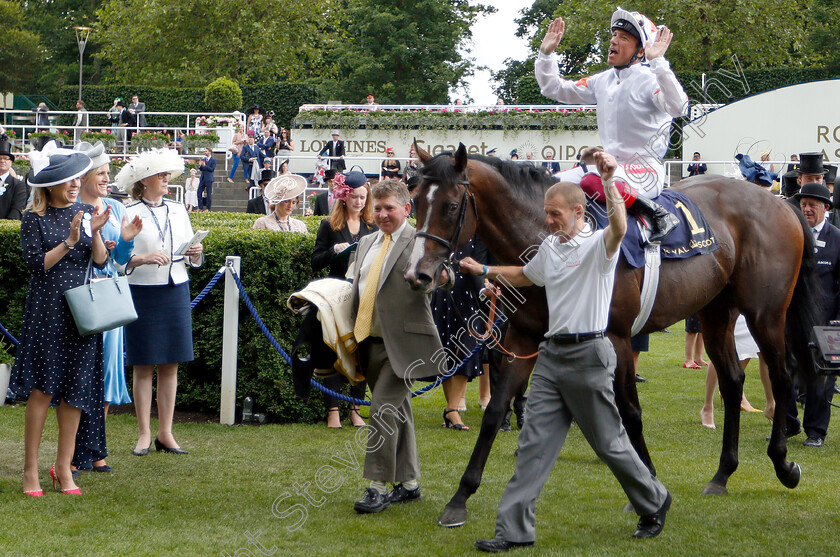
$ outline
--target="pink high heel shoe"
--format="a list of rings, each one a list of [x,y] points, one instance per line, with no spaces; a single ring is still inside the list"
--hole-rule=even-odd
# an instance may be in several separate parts
[[[23,493],[28,496],[33,497],[39,497],[43,496],[43,490],[39,489],[39,490],[24,491]]]
[[[53,489],[56,489],[56,483],[57,481],[59,490],[62,494],[75,495],[81,495],[81,491],[78,487],[74,489],[66,490],[61,489],[61,484],[56,475],[55,470],[55,464],[53,464],[50,470],[50,476],[52,480],[53,485]]]

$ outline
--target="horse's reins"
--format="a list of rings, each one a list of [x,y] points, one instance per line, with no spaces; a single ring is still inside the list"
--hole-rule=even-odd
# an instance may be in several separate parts
[[[471,190],[467,172],[465,168],[465,180],[453,180],[453,183],[465,186],[464,193],[461,199],[457,223],[451,239],[449,241],[439,236],[423,231],[417,232],[415,236],[431,240],[444,246],[449,252],[449,257],[443,264],[450,276],[454,271],[453,265],[458,241],[466,221],[467,205],[472,206],[477,228],[478,218],[477,206],[474,195]],[[492,337],[497,348],[509,357],[515,359],[528,359],[537,356],[538,352],[525,356],[519,356],[507,350],[501,343],[501,339],[496,338],[493,328],[496,306],[498,288],[495,283],[490,291],[490,311],[484,334],[480,335],[475,333],[461,314],[453,297],[448,293],[451,304],[457,316],[464,324],[471,336],[480,341]],[[436,178],[428,176],[421,176],[422,179],[429,181],[441,181]]]

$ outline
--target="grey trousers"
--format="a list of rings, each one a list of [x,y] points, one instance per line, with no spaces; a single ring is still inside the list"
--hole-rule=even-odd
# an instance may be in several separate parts
[[[410,401],[410,391],[405,381],[395,375],[383,344],[366,342],[359,347],[361,364],[372,393],[367,445],[363,475],[366,479],[391,483],[398,483],[420,478],[420,469],[416,446],[413,416]]]
[[[616,362],[615,352],[609,339],[597,339],[583,343],[558,346],[550,342],[542,342],[532,377],[526,410],[527,420],[518,440],[519,450],[514,475],[506,487],[497,512],[496,536],[514,542],[535,542],[535,508],[536,500],[546,482],[565,441],[573,418],[588,442],[600,459],[607,464],[624,490],[637,513],[645,515],[656,512],[666,500],[667,491],[641,461],[629,441],[614,402],[613,384]]]

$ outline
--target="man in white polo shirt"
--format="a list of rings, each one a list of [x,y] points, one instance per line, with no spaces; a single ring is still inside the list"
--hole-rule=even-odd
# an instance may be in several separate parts
[[[495,537],[490,540],[478,540],[475,545],[480,551],[497,552],[535,543],[535,501],[549,476],[573,419],[597,455],[611,468],[640,518],[634,538],[650,538],[661,532],[671,501],[670,494],[641,461],[630,443],[615,405],[613,385],[616,357],[612,344],[605,335],[620,244],[626,230],[626,212],[619,193],[612,181],[618,163],[613,156],[602,152],[595,156],[607,196],[609,226],[594,232],[584,220],[585,196],[579,186],[568,182],[555,183],[546,193],[544,204],[547,224],[552,235],[544,240],[536,254],[526,266],[484,266],[467,257],[460,262],[461,271],[493,278],[503,277],[515,287],[535,285],[545,286],[549,309],[549,331],[541,345],[531,380],[526,411],[528,418],[520,435],[515,474],[508,484],[498,508]]]

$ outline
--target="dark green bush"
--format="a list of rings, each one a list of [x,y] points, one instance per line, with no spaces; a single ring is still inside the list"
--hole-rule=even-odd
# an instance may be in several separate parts
[[[220,77],[207,85],[205,89],[205,95],[204,102],[209,109],[214,112],[231,112],[240,108],[243,103],[242,90],[236,82],[226,77]]]

